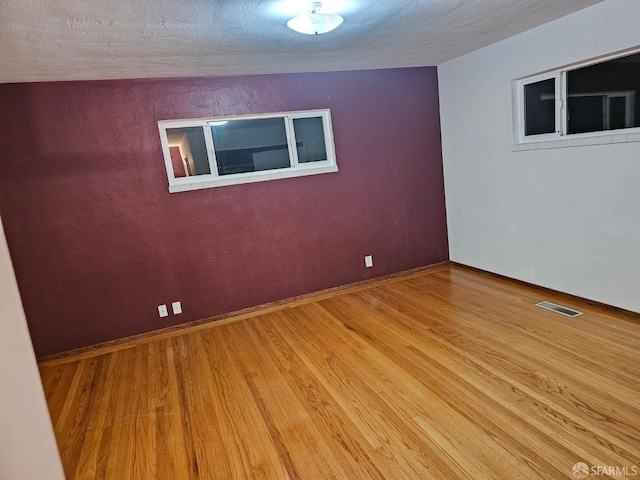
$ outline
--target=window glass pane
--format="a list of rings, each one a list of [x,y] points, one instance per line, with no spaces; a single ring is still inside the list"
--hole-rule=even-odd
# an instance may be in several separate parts
[[[568,101],[567,122],[569,134],[628,128],[640,127],[640,109],[636,100],[640,86],[640,54],[635,54],[567,72],[567,91]]]
[[[626,110],[626,97],[613,97],[609,99],[609,125],[610,129],[618,129],[627,127],[626,123],[627,119]],[[637,124],[634,126],[638,126]]]
[[[568,98],[568,134],[598,131],[604,130],[604,103],[606,100],[603,96],[593,95],[588,95],[584,96],[573,96]]]
[[[555,79],[552,78],[529,84],[524,86],[525,108],[525,135],[536,135],[556,132],[555,111]]]
[[[290,167],[290,162],[284,118],[269,118],[268,119],[238,120],[219,122],[211,122],[210,126],[213,138],[219,175],[223,175],[286,168]]]
[[[304,163],[322,161],[327,161],[327,156],[322,117],[314,117],[310,118],[299,118],[293,120],[298,158],[298,163]]]
[[[183,128],[167,128],[166,130],[170,154],[175,178],[209,174],[211,173],[207,154],[203,127],[185,127]]]

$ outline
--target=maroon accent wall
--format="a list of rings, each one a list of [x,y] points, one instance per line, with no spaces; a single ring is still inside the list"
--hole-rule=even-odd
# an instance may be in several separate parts
[[[23,84],[0,84],[0,152],[0,209],[36,353],[42,356],[123,337],[390,273],[443,261],[448,259],[436,68],[213,78]],[[331,108],[339,172],[321,175],[169,194],[157,120],[323,108]],[[183,315],[158,318],[157,305],[182,300]],[[362,258],[373,253],[375,268],[366,269]]]

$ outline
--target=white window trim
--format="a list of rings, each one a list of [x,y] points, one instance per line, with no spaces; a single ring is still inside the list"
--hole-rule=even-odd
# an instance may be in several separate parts
[[[524,92],[527,85],[550,79],[555,79],[555,99],[561,99],[562,77],[561,72],[550,72],[529,77],[517,81],[517,107],[516,114],[518,129],[517,135],[518,143],[523,143],[530,142],[533,137],[537,141],[544,141],[557,140],[560,138],[563,121],[564,104],[563,100],[555,102],[555,132],[529,136],[525,136],[525,97]]]
[[[520,151],[553,148],[635,142],[640,141],[640,127],[571,134],[567,133],[568,129],[566,113],[567,89],[567,73],[574,70],[606,62],[617,58],[640,53],[640,48],[637,47],[569,65],[537,74],[517,79],[512,82],[513,132],[513,151]],[[556,78],[556,133],[525,136],[524,86],[533,83],[550,78]]]
[[[330,109],[318,109],[316,110],[296,111],[246,115],[158,121],[158,125],[169,184],[169,192],[173,193],[239,184],[259,182],[279,179],[336,172],[338,171],[336,159]],[[284,118],[291,166],[287,168],[223,175],[219,175],[217,165],[213,137],[209,126],[209,122],[261,119]],[[206,148],[211,174],[175,178],[167,134],[167,128],[203,127]],[[298,159],[293,120],[300,118],[317,118],[322,118],[327,161],[300,163]]]

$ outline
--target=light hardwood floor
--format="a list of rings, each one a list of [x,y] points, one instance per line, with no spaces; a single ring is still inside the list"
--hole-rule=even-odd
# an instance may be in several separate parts
[[[109,353],[41,364],[41,373],[67,479],[312,479],[573,479],[572,466],[581,461],[591,466],[640,467],[640,324],[604,310],[456,266],[445,266],[230,323],[157,339]],[[533,306],[541,300],[551,300],[586,312],[573,319]]]

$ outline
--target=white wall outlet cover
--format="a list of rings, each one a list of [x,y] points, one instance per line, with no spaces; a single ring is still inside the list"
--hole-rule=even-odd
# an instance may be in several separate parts
[[[175,301],[177,302],[173,302],[172,305],[173,313],[177,315],[177,314],[181,314],[182,312],[181,302],[179,301]]]
[[[367,268],[372,267],[373,267],[373,260],[371,255],[367,255],[369,256],[365,256],[365,265]]]
[[[164,304],[158,306],[158,312],[160,317],[166,317],[168,316],[168,312],[166,304]]]

